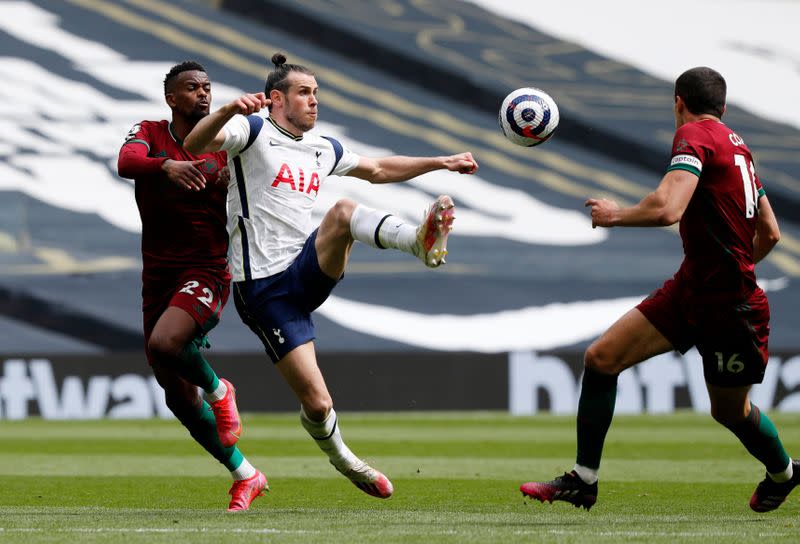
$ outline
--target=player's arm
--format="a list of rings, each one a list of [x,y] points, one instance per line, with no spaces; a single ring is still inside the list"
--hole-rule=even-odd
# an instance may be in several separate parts
[[[776,217],[766,196],[764,195],[759,198],[758,205],[758,218],[756,226],[756,231],[754,239],[754,262],[758,262],[764,258],[780,240],[780,232]]]
[[[117,170],[120,177],[132,179],[153,175],[157,175],[161,170],[164,163],[169,159],[166,157],[148,157],[149,149],[147,143],[139,140],[127,141],[121,148],[118,159]]]
[[[588,199],[584,206],[591,207],[592,227],[635,226],[645,227],[658,226],[668,226],[679,222],[688,205],[695,190],[699,179],[696,174],[682,169],[676,169],[667,172],[656,190],[643,198],[638,204],[622,209],[616,202],[606,199]]]
[[[465,174],[474,174],[478,169],[478,165],[470,152],[466,152],[457,155],[437,157],[422,157],[392,156],[380,158],[374,158],[360,157],[357,166],[348,172],[349,175],[375,183],[384,183],[404,181],[432,171],[444,169]]]
[[[258,93],[246,94],[222,107],[200,120],[185,139],[183,143],[185,149],[191,153],[198,154],[219,151],[225,142],[225,133],[223,128],[227,122],[237,114],[248,115],[259,111],[270,103],[263,92]]]
[[[130,179],[140,179],[164,174],[172,182],[185,189],[198,191],[204,188],[206,183],[205,179],[199,168],[206,161],[202,160],[190,161],[179,161],[164,157],[148,157],[149,149],[146,142],[134,139],[127,142],[121,148],[118,160],[118,174],[122,177]]]

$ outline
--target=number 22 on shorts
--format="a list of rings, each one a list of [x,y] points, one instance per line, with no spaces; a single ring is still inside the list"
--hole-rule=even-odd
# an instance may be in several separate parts
[[[186,282],[184,286],[179,292],[184,293],[194,296],[196,296],[197,300],[204,304],[206,306],[210,308],[213,301],[213,292],[209,288],[205,287],[202,288],[202,293],[206,296],[196,295],[194,290],[200,285],[198,281],[192,280]]]

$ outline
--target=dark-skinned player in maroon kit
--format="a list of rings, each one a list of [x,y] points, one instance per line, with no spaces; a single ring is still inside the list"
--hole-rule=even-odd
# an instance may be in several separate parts
[[[577,415],[577,456],[573,470],[548,482],[527,482],[520,487],[523,494],[544,502],[558,500],[589,509],[597,500],[597,480],[604,441],[613,417],[619,373],[658,354],[674,350],[684,352],[696,345],[701,357],[713,418],[733,433],[751,455],[763,464],[767,472],[748,503],[756,513],[777,509],[800,481],[800,462],[789,457],[771,420],[748,397],[752,384],[762,383],[768,360],[769,308],[767,297],[756,282],[755,264],[765,257],[780,239],[779,226],[755,169],[753,157],[743,138],[721,121],[726,108],[726,82],[720,74],[708,67],[690,68],[676,79],[674,91],[674,112],[676,124],[671,161],[658,188],[635,205],[623,208],[608,199],[587,199],[594,227],[679,225],[685,257],[677,273],[650,296],[619,319],[587,349],[584,360],[585,367]],[[697,483],[698,493],[703,494],[702,483]]]
[[[165,391],[166,404],[195,440],[230,471],[233,479],[229,511],[247,510],[254,499],[267,489],[266,477],[247,461],[235,445],[242,431],[233,386],[226,379],[219,379],[199,349],[208,345],[206,335],[218,322],[229,293],[230,276],[227,263],[228,237],[226,228],[227,158],[224,152],[193,155],[183,148],[183,140],[199,120],[208,115],[211,102],[211,84],[205,69],[197,62],[187,61],[172,67],[164,81],[165,99],[172,112],[172,121],[141,121],[130,130],[119,153],[118,172],[121,177],[134,179],[136,200],[142,222],[143,290],[143,319],[147,358],[158,382]]]

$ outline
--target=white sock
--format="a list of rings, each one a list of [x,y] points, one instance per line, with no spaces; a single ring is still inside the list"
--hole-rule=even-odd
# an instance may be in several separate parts
[[[209,402],[215,402],[223,399],[227,392],[227,387],[223,381],[219,379],[219,384],[213,392],[209,393],[204,393],[205,400]]]
[[[576,464],[573,469],[583,481],[587,484],[591,485],[598,481],[598,474],[597,470],[586,467]]]
[[[790,461],[786,469],[780,472],[776,473],[768,473],[770,478],[777,483],[781,483],[789,481],[793,476],[793,464],[790,458]]]
[[[361,461],[344,443],[339,430],[336,413],[332,407],[325,420],[318,422],[313,421],[309,419],[301,405],[301,422],[303,426],[316,442],[322,451],[326,453],[335,467],[339,469],[347,469]]]
[[[246,458],[243,458],[242,463],[234,470],[230,471],[231,475],[234,480],[243,480],[251,478],[256,475],[256,469],[248,462]]]
[[[376,248],[387,249],[385,248],[398,249],[413,255],[416,244],[416,227],[408,224],[400,218],[383,211],[373,209],[359,204],[353,212],[350,224],[351,235],[357,240]]]

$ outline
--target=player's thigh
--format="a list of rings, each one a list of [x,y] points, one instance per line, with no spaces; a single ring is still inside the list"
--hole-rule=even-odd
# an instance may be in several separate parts
[[[287,270],[274,276],[233,283],[233,289],[235,306],[243,323],[247,325],[262,342],[266,352],[273,363],[277,363],[293,350],[314,339],[315,331],[310,311],[306,310],[297,298],[303,295],[295,293],[291,275]]]
[[[357,205],[354,201],[347,199],[341,199],[327,212],[315,234],[316,238],[315,247],[320,268],[329,277],[337,279],[343,276],[353,244],[353,240],[350,229],[350,223],[353,211]]]
[[[705,320],[697,346],[703,360],[704,376],[708,384],[724,387],[747,386],[762,382],[768,361],[769,311],[757,307],[745,306],[711,315]]]
[[[586,366],[607,374],[617,374],[627,368],[654,356],[674,349],[672,344],[644,315],[638,308],[632,308],[617,321],[587,349],[585,360]]]
[[[177,356],[187,344],[200,334],[200,328],[196,319],[180,306],[170,305],[160,316],[148,339],[148,349],[153,352]]]
[[[222,311],[229,295],[229,281],[225,272],[215,273],[209,271],[196,269],[198,270],[189,270],[181,274],[179,281],[169,303],[169,307],[181,309],[193,319],[203,334],[209,331],[217,325],[221,317]]]
[[[328,297],[340,280],[341,275],[335,279],[322,269],[317,251],[319,230],[312,233],[307,240],[301,252],[295,260],[286,271],[285,280],[288,284],[292,299],[299,307],[310,313],[320,306]]]

